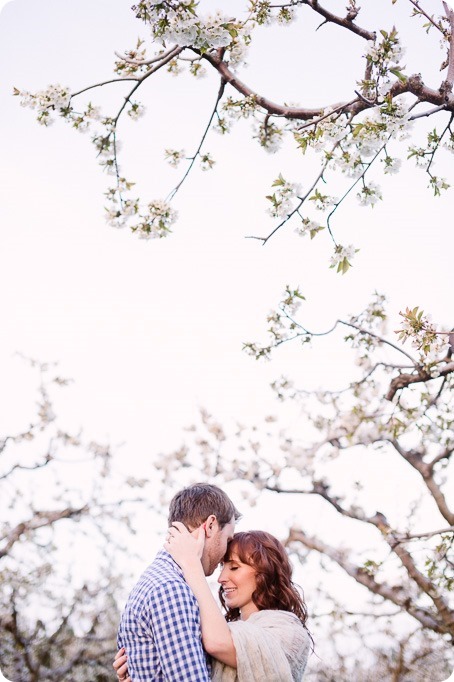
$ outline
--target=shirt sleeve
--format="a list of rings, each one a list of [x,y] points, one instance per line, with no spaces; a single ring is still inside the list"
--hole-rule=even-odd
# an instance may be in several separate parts
[[[209,682],[210,676],[206,655],[202,647],[199,610],[194,596],[187,585],[182,583],[169,581],[162,584],[151,593],[149,604],[153,637],[165,681],[183,680],[187,682]]]

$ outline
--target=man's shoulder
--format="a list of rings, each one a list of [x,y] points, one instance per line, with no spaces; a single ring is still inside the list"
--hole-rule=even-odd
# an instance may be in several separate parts
[[[163,590],[181,591],[185,593],[191,592],[189,587],[185,581],[181,570],[168,553],[161,549],[153,561],[142,574],[131,591],[129,601],[133,601],[142,600],[146,595],[149,600],[154,593],[158,593]]]

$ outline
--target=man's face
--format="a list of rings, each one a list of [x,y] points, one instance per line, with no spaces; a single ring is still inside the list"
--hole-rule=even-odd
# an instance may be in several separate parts
[[[206,537],[205,545],[202,557],[202,563],[205,575],[208,576],[212,574],[226,553],[228,543],[233,537],[235,526],[235,519],[234,517],[221,529],[216,519],[212,523],[210,530],[211,534]]]

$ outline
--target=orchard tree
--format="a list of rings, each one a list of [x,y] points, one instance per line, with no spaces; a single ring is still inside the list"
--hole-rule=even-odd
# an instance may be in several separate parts
[[[122,582],[125,572],[119,565],[119,556],[131,549],[131,533],[134,529],[133,510],[139,502],[142,514],[152,495],[137,495],[137,490],[146,488],[145,481],[121,478],[115,470],[111,446],[85,440],[82,433],[70,433],[60,425],[54,412],[53,397],[56,389],[70,383],[60,377],[53,365],[30,361],[39,378],[36,415],[31,420],[24,415],[24,428],[17,432],[4,432],[0,440],[0,471],[2,516],[0,526],[0,670],[12,682],[106,681],[112,678],[111,664],[116,648],[116,634],[119,618],[118,600],[123,597]]]
[[[265,235],[249,235],[264,244],[288,222],[303,237],[313,238],[323,231],[334,245],[330,266],[345,274],[357,249],[351,244],[344,245],[333,224],[336,211],[355,195],[360,204],[373,206],[382,199],[379,176],[397,173],[403,159],[411,159],[427,174],[428,184],[435,197],[450,187],[447,180],[436,172],[436,157],[454,149],[453,115],[454,111],[454,12],[445,1],[391,0],[374,9],[372,0],[359,4],[350,0],[342,13],[337,2],[332,12],[329,1],[295,0],[274,3],[267,0],[245,0],[242,10],[235,18],[225,13],[225,6],[208,15],[202,14],[203,5],[195,0],[167,0],[163,2],[144,0],[131,7],[146,33],[128,51],[117,55],[113,76],[75,91],[58,83],[36,93],[15,89],[23,105],[36,110],[38,123],[47,126],[60,116],[79,132],[89,132],[102,166],[114,179],[107,191],[106,219],[115,227],[128,227],[142,239],[167,237],[178,215],[171,202],[197,162],[207,171],[216,163],[206,146],[209,133],[214,130],[224,135],[230,133],[239,119],[250,119],[252,135],[266,152],[276,153],[287,139],[304,155],[319,157],[311,176],[302,183],[299,178],[284,178],[276,161],[276,178],[266,195],[274,224]],[[189,152],[173,148],[170,139],[164,155],[172,166],[184,165],[182,176],[165,198],[140,198],[134,194],[134,183],[121,169],[118,151],[120,128],[124,117],[135,120],[146,114],[139,98],[155,74],[163,70],[173,75],[188,70],[196,79],[209,73],[213,87],[214,104],[197,147]],[[257,33],[273,26],[273,30],[299,20],[306,40],[320,41],[328,31],[327,47],[337,59],[344,45],[361,42],[363,49],[342,102],[329,102],[330,83],[323,83],[326,101],[314,107],[269,101],[266,92],[259,92],[247,80],[246,61]],[[401,26],[423,43],[426,50],[437,55],[441,73],[415,73],[405,59],[397,11],[408,7],[410,25]],[[113,88],[130,83],[115,111],[103,112],[95,101],[99,90],[108,86]],[[311,36],[308,12],[320,20],[315,36]],[[295,87],[300,63],[282,64],[282,69],[295,72]],[[304,92],[303,97],[313,102],[313,93]]]
[[[202,412],[202,425],[194,429],[194,440],[160,462],[167,486],[172,486],[182,465],[194,467],[194,480],[202,475],[219,482],[241,481],[244,497],[254,504],[260,499],[266,508],[278,508],[278,496],[293,498],[294,522],[284,543],[305,569],[318,555],[320,582],[316,593],[306,592],[313,619],[321,621],[320,639],[326,644],[328,632],[334,644],[333,658],[340,655],[346,626],[350,637],[362,640],[357,656],[338,661],[336,674],[345,673],[340,679],[368,679],[375,666],[393,680],[443,680],[449,672],[449,653],[454,639],[454,610],[452,600],[454,581],[454,519],[452,477],[452,458],[454,450],[454,359],[454,334],[438,330],[420,310],[405,311],[398,339],[386,335],[385,299],[379,294],[361,314],[335,321],[330,329],[316,332],[305,327],[301,311],[305,301],[301,291],[287,287],[281,304],[269,314],[267,343],[245,343],[246,350],[256,358],[267,358],[284,344],[301,344],[302,355],[325,337],[331,337],[330,352],[342,338],[352,349],[351,383],[338,390],[322,389],[310,392],[288,377],[280,377],[272,386],[279,400],[301,404],[301,422],[296,436],[269,417],[259,428],[237,424],[230,433],[207,412]],[[325,577],[333,568],[359,587],[368,606],[356,612],[349,607],[349,598],[339,599],[339,588],[328,590]],[[318,508],[314,498],[321,499],[330,520],[325,537],[310,532]],[[401,508],[385,492],[397,475],[403,480]],[[300,511],[302,498],[314,499],[313,507]],[[439,667],[439,677],[434,677],[434,653],[438,648]],[[367,661],[366,650],[376,652],[374,665]],[[336,534],[352,539],[348,543],[336,541]],[[427,677],[414,676],[425,664]],[[348,476],[348,483],[336,480],[341,472]],[[367,477],[372,465],[379,480]]]

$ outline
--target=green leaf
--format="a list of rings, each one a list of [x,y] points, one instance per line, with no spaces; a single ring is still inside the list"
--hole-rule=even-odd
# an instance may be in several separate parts
[[[365,125],[361,123],[354,125],[353,133],[353,137],[355,138],[359,135],[361,131],[364,126]]]
[[[279,174],[278,178],[272,183],[272,187],[279,186],[283,186],[285,183],[285,181],[282,175],[283,174]]]
[[[404,74],[397,69],[391,69],[388,71],[394,75],[402,82],[406,82],[407,78]]]

